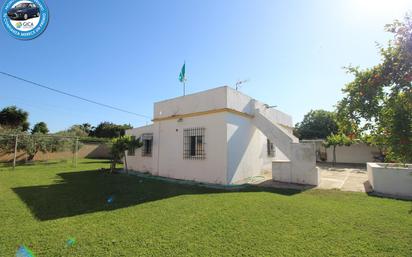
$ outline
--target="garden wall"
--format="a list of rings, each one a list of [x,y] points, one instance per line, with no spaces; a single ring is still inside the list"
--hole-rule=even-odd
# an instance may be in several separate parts
[[[349,146],[336,146],[336,162],[339,163],[365,164],[367,162],[374,162],[374,155],[379,155],[379,149],[373,146],[368,145],[364,143],[356,143]],[[322,157],[326,155],[326,162],[333,162],[333,147],[327,148],[323,146],[323,140],[301,140],[301,142],[311,142],[315,143],[315,147],[317,152],[321,153]],[[316,161],[321,161],[319,154]]]
[[[408,164],[403,167],[396,164],[376,163],[367,163],[367,169],[368,179],[375,193],[404,198],[412,199],[412,164]]]
[[[103,144],[89,144],[83,143],[77,155],[78,158],[99,158],[103,159],[106,158],[110,158],[110,151],[109,147]],[[73,157],[73,153],[70,151],[62,151],[64,152],[42,153],[37,153],[34,158],[34,160],[42,160],[42,161],[46,160],[65,159],[69,159]],[[14,154],[6,154],[0,152],[0,162],[12,162]],[[17,160],[20,161],[26,160],[27,156],[24,152],[17,152]]]
[[[316,161],[314,153],[314,145],[311,143],[302,143],[298,144],[296,143],[291,144],[292,151],[292,155],[291,160],[278,160],[272,162],[272,179],[276,181],[291,183],[303,184],[310,185],[319,185],[320,181],[319,171],[316,165]]]

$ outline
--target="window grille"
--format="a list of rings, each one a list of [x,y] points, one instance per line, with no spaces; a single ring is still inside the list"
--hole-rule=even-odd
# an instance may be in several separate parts
[[[268,157],[274,157],[275,155],[275,149],[273,144],[268,138],[267,140],[267,153]]]
[[[152,150],[153,138],[153,134],[143,134],[141,138],[142,140],[143,145],[142,154],[143,157],[151,157],[152,155]]]
[[[135,156],[135,148],[133,147],[129,149],[128,148],[127,155],[130,156]],[[135,140],[135,136],[131,136],[131,139],[134,140]]]
[[[191,128],[189,129],[184,129],[183,146],[184,147],[183,152],[183,158],[185,159],[189,159],[198,160],[205,159],[205,128]]]

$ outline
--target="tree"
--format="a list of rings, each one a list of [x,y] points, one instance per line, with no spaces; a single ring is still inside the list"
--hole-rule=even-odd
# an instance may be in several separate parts
[[[19,135],[18,144],[18,150],[25,152],[27,156],[27,161],[32,161],[37,153],[40,152],[44,153],[49,152],[55,152],[61,147],[59,144],[59,140],[55,138],[51,137],[46,137],[41,133],[38,133],[30,135],[25,134]]]
[[[36,123],[33,128],[31,132],[32,132],[32,134],[40,133],[43,134],[47,134],[49,131],[46,123],[44,122],[38,122],[40,123]]]
[[[84,123],[80,125],[80,128],[86,133],[87,133],[88,136],[94,128],[91,124],[87,123]]]
[[[18,136],[18,140],[17,149],[19,151],[25,152],[29,161],[33,160],[35,156],[39,151],[44,153],[49,152],[55,152],[64,148],[63,141],[53,137],[48,136],[44,136],[44,134],[40,133],[31,134],[24,132],[14,130],[10,130],[4,133],[0,138],[0,150],[5,153],[10,153],[14,152],[15,142],[16,136]]]
[[[122,136],[126,135],[125,134],[125,130],[127,129],[131,129],[132,127],[131,126],[126,124],[122,125],[118,125],[110,122],[101,122],[95,129],[90,132],[90,136],[105,138],[114,138]]]
[[[382,59],[380,63],[370,68],[364,69],[350,66],[346,68],[347,72],[355,76],[353,81],[347,84],[343,90],[345,97],[337,104],[339,125],[348,133],[353,133],[361,136],[367,134],[371,137],[370,141],[385,145],[387,156],[386,161],[394,160],[404,162],[412,162],[412,19],[410,15],[406,15],[403,22],[397,20],[393,23],[385,26],[386,31],[392,33],[394,36],[393,40],[389,41],[387,47],[378,46]]]
[[[69,129],[57,132],[56,134],[60,136],[66,136],[75,137],[84,138],[88,136],[89,136],[89,132],[85,131],[84,127],[81,125],[74,125],[69,128]]]
[[[301,139],[326,139],[329,135],[334,134],[338,132],[338,125],[336,121],[336,117],[335,113],[323,110],[312,110],[305,115],[303,120],[301,123],[297,123],[295,127],[295,134]]]
[[[137,139],[135,139],[130,136],[126,135],[127,136],[123,136],[116,138],[112,139],[111,146],[112,163],[111,168],[112,173],[116,168],[116,163],[120,162],[125,156],[125,152],[131,149],[133,149],[141,147],[142,145],[141,141]],[[127,163],[125,163],[126,167],[126,171],[127,169]]]
[[[333,134],[327,137],[325,142],[324,145],[329,148],[329,147],[333,146],[333,165],[337,164],[336,163],[336,147],[339,146],[349,146],[354,142],[349,137],[344,134],[340,133],[341,134]]]
[[[15,106],[4,107],[0,112],[0,126],[4,128],[13,129],[18,129],[22,131],[26,131],[29,129],[28,114],[29,113]]]
[[[14,152],[15,142],[15,138],[16,134],[20,134],[21,132],[20,130],[16,129],[3,129],[1,130],[0,141],[0,151],[3,153],[12,153]]]

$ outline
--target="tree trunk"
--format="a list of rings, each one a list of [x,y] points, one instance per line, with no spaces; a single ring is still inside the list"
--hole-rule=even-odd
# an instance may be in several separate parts
[[[334,145],[333,148],[333,166],[335,166],[336,162],[336,145]]]
[[[36,154],[29,154],[27,158],[27,161],[32,161],[34,159],[35,155]]]
[[[126,175],[128,172],[128,168],[126,154],[125,153],[124,159],[125,167]]]
[[[110,170],[110,173],[113,173],[115,171],[116,167],[116,160],[114,159],[112,159]]]

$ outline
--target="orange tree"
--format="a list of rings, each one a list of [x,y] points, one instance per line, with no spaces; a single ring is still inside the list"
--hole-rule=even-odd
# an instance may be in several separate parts
[[[344,134],[340,133],[341,134],[332,134],[327,137],[325,143],[324,142],[325,147],[333,147],[333,160],[332,162],[334,166],[336,163],[336,147],[339,146],[349,146],[355,142],[349,137]]]
[[[339,125],[346,134],[368,135],[372,143],[384,145],[388,160],[406,162],[412,162],[412,19],[411,15],[406,15],[403,21],[396,21],[385,26],[385,30],[393,34],[393,39],[389,41],[387,47],[379,46],[382,62],[370,68],[364,69],[357,67],[346,67],[347,71],[355,77],[353,81],[347,84],[343,90],[345,97],[337,104]]]

